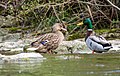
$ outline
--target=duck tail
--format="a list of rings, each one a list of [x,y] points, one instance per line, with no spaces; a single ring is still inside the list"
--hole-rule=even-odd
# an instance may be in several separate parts
[[[30,46],[35,47],[39,45],[37,41],[35,41],[30,44],[32,45]]]
[[[30,45],[33,47],[35,42],[32,42]]]
[[[112,48],[113,48],[112,44],[110,43],[108,43],[104,45],[104,49],[107,50],[111,49]]]

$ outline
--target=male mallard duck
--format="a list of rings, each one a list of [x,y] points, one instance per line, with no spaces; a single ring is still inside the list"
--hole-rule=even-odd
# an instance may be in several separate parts
[[[77,25],[87,25],[87,34],[85,38],[86,45],[94,52],[92,53],[96,52],[100,53],[108,51],[111,47],[112,49],[112,46],[104,37],[95,35],[93,30],[93,26],[91,21],[90,18],[86,18],[83,22],[78,23]]]
[[[55,23],[52,27],[52,33],[49,33],[39,36],[39,38],[35,41],[30,44],[34,47],[37,47],[38,48],[37,52],[41,52],[41,51],[45,50],[45,52],[52,52],[52,50],[56,49],[60,43],[64,40],[64,36],[62,32],[62,30],[65,31],[67,31],[64,25],[62,24],[64,23]]]

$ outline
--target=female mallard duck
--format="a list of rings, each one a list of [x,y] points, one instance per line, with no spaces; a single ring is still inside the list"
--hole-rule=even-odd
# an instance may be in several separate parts
[[[60,43],[64,40],[64,36],[62,32],[62,30],[65,31],[67,31],[63,23],[55,23],[52,27],[52,33],[49,33],[39,36],[39,38],[35,41],[31,43],[32,47],[34,47],[38,48],[37,52],[43,52],[44,49],[44,52],[48,52],[51,53],[52,51],[53,50],[57,48]]]
[[[93,51],[92,53],[96,52],[100,53],[108,51],[111,47],[112,49],[112,46],[104,37],[95,35],[95,33],[93,31],[93,26],[91,21],[90,18],[86,18],[83,22],[76,24],[79,25],[84,25],[82,24],[87,25],[87,34],[85,38],[86,45]]]

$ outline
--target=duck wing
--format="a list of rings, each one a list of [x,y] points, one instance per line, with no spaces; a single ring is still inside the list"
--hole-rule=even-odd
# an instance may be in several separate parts
[[[112,48],[111,42],[110,44],[104,37],[100,36],[90,36],[89,39],[90,39],[96,43],[100,44],[101,45],[102,45],[104,50],[110,50],[108,49]]]
[[[32,45],[37,45],[38,46],[42,44],[46,49],[54,49],[58,47],[59,41],[59,36],[57,34],[53,33],[47,33],[49,34],[45,34],[40,36],[39,37],[35,42],[32,43],[36,43]]]
[[[109,44],[109,42],[102,36],[97,36],[96,35],[88,37],[95,42],[101,44],[105,45],[103,44]]]

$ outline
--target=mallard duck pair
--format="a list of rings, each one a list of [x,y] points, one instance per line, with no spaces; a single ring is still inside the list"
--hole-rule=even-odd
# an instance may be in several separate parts
[[[52,27],[52,33],[48,33],[43,35],[40,35],[38,39],[35,41],[31,43],[32,47],[34,47],[38,48],[37,51],[38,52],[46,52],[53,53],[53,50],[57,48],[62,41],[64,40],[64,36],[62,32],[63,31],[67,31],[67,30],[64,24],[62,23],[55,23]]]
[[[85,38],[86,45],[94,52],[91,53],[98,52],[99,53],[106,52],[111,48],[112,48],[111,42],[110,44],[103,36],[99,36],[95,35],[94,31],[93,30],[93,26],[91,21],[90,18],[85,18],[87,19],[83,20],[84,21],[77,24],[78,25],[87,25],[87,34]]]

